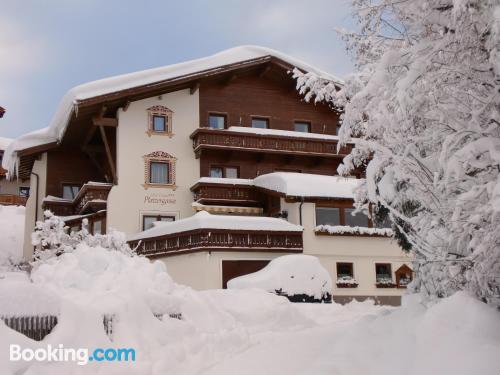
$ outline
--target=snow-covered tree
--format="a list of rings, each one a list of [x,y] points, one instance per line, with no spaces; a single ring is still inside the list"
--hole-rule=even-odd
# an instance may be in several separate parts
[[[124,233],[112,230],[107,235],[97,234],[93,235],[88,232],[88,219],[82,219],[82,229],[77,232],[73,232],[69,233],[69,229],[61,218],[55,215],[50,211],[44,211],[45,220],[37,222],[35,230],[32,234],[32,244],[36,246],[35,255],[35,263],[42,262],[55,256],[61,255],[63,253],[73,251],[78,245],[83,243],[91,247],[100,247],[106,249],[119,251],[128,255],[134,255],[135,251],[128,246]]]
[[[357,168],[366,168],[366,181],[356,193],[356,206],[361,209],[374,208],[375,219],[388,214],[392,220],[398,243],[414,254],[418,273],[416,288],[431,296],[447,296],[458,290],[467,289],[486,302],[500,304],[500,38],[500,6],[498,0],[353,0],[354,15],[360,25],[357,32],[339,31],[356,63],[356,72],[347,78],[344,86],[339,87],[316,76],[295,71],[299,89],[307,100],[327,101],[344,110],[343,121],[340,132],[341,144],[355,139],[356,146],[338,170],[344,175]]]

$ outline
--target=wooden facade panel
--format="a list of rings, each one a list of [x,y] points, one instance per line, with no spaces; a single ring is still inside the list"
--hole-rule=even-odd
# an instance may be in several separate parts
[[[311,123],[311,132],[334,135],[338,124],[338,115],[326,105],[306,103],[294,88],[294,82],[291,78],[280,83],[267,78],[254,75],[236,76],[229,84],[213,83],[202,83],[200,87],[200,126],[204,127],[208,126],[208,117],[211,112],[227,114],[227,126],[240,126],[251,127],[251,116],[268,118],[270,129],[294,130],[294,121],[306,121]]]
[[[88,156],[81,151],[78,147],[69,147],[60,147],[47,153],[47,177],[46,194],[55,196],[62,197],[63,193],[63,184],[77,184],[81,186],[85,183],[90,181],[101,182],[105,182],[104,177],[92,163]]]

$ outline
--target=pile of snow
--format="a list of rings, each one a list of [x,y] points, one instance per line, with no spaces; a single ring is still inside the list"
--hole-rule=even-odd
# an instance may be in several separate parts
[[[262,175],[254,179],[254,185],[258,187],[279,192],[291,197],[308,197],[331,198],[342,198],[353,199],[353,191],[359,184],[361,180],[353,178],[347,178],[339,176],[330,176],[288,172],[275,172]]]
[[[50,315],[57,315],[60,311],[61,298],[56,293],[41,286],[32,283],[26,273],[22,272],[5,272],[0,277],[0,316],[28,316],[39,315],[43,316]]]
[[[34,268],[31,275],[34,284],[63,298],[79,304],[99,306],[103,313],[111,313],[123,300],[134,299],[138,303],[145,302],[154,313],[178,312],[174,310],[179,306],[172,306],[171,296],[175,285],[166,271],[165,263],[159,262],[150,262],[146,257],[130,256],[118,251],[111,251],[98,246],[90,247],[84,244],[79,244],[74,251],[49,259]]]
[[[202,72],[214,71],[226,65],[241,63],[251,60],[272,57],[280,59],[304,71],[313,73],[337,84],[342,84],[342,80],[296,59],[272,49],[256,46],[240,46],[217,53],[211,56],[171,65],[108,78],[91,82],[77,86],[68,91],[62,99],[53,117],[49,127],[25,135],[17,139],[8,147],[2,165],[10,174],[14,173],[17,160],[16,151],[31,147],[61,140],[71,117],[78,107],[78,101],[137,87],[168,80],[184,79]]]
[[[246,289],[253,288],[262,289],[273,293],[278,292],[287,296],[302,295],[312,296],[318,300],[322,299],[326,296],[331,293],[332,286],[332,282],[328,272],[320,263],[316,257],[308,255],[296,254],[278,257],[274,259],[264,268],[254,273],[238,277],[228,281],[228,289]]]
[[[22,260],[23,252],[24,229],[25,219],[25,207],[21,206],[4,206],[0,205],[0,268],[9,264],[18,263]]]
[[[230,126],[225,132],[248,133],[267,136],[281,136],[286,137],[305,138],[337,141],[339,140],[338,136],[334,135],[323,134],[315,133],[311,133],[292,131],[274,129],[254,128],[250,127]],[[221,130],[219,129],[213,129],[216,130]]]
[[[391,228],[375,228],[363,227],[339,226],[323,225],[319,225],[314,228],[314,232],[322,232],[332,234],[362,235],[379,236],[385,236],[390,237],[394,234]]]
[[[198,229],[222,229],[237,230],[260,231],[280,231],[301,232],[304,228],[290,223],[282,219],[268,217],[248,216],[222,215],[213,215],[205,211],[201,211],[188,218],[172,222],[157,222],[154,227],[142,232],[129,236],[127,241],[132,241],[146,238],[150,238],[175,233],[183,232]]]

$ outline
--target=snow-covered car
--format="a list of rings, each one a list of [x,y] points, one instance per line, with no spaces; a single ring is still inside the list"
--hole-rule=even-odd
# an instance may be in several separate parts
[[[317,258],[313,256],[300,254],[302,255],[288,255],[277,258],[273,260],[265,267],[259,271],[229,280],[227,285],[229,289],[247,289],[252,288],[263,289],[269,292],[285,296],[292,302],[316,302],[331,303],[332,298],[331,294],[332,284],[331,278],[327,270],[322,266]]]

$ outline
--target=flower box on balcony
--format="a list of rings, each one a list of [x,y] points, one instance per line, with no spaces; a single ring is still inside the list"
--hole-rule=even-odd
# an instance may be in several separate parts
[[[355,288],[359,285],[355,278],[349,277],[338,277],[336,283],[337,288]]]
[[[395,288],[396,286],[396,284],[390,280],[377,280],[376,284],[375,284],[377,288]]]

